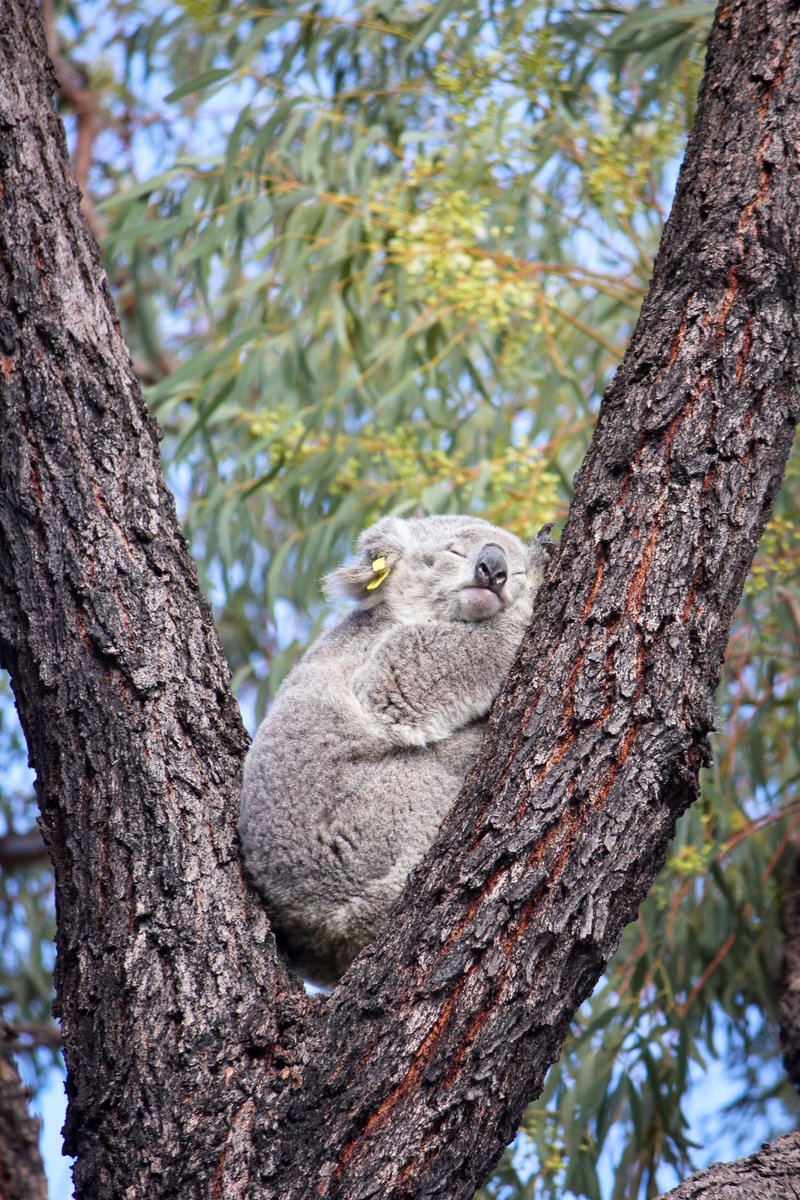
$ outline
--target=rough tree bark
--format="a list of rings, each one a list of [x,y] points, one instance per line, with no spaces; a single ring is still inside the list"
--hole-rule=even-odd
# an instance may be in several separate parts
[[[690,1177],[676,1189],[662,1196],[660,1200],[800,1200],[800,1136],[790,1135],[764,1146],[753,1155],[732,1163],[717,1164]]]
[[[67,1149],[78,1156],[76,1191],[80,1200],[218,1197],[468,1197],[499,1156],[561,1046],[571,1015],[593,986],[663,861],[676,817],[693,799],[712,721],[712,700],[731,618],[785,464],[798,410],[800,233],[800,56],[796,52],[800,15],[783,0],[725,0],[716,17],[696,123],[652,286],[623,365],[604,403],[553,570],[537,601],[533,629],[495,711],[482,760],[386,928],[325,1004],[309,1001],[278,959],[265,917],[240,875],[232,831],[244,735],[213,626],[159,471],[156,429],[139,396],[50,105],[53,84],[33,0],[5,0],[0,45],[0,662],[9,669],[36,775],[44,832],[54,860],[58,899],[58,991],[69,1071]]]
[[[0,445],[0,660],[9,669],[37,780],[42,825],[55,865],[58,924],[57,985],[69,1073],[66,1149],[79,1156],[75,1191],[83,1197],[206,1195],[219,1158],[238,1139],[241,1103],[263,1071],[244,1033],[261,1022],[272,1063],[280,1063],[281,1026],[292,1017],[291,995],[303,995],[275,956],[264,915],[240,877],[233,834],[238,780],[246,739],[212,623],[160,474],[157,431],[142,402],[107,292],[95,244],[86,230],[51,100],[53,88],[35,5],[24,0],[4,6],[0,32],[0,378],[3,430]]]
[[[0,1022],[0,1200],[47,1200],[47,1189],[43,1166],[38,1146],[39,1123],[28,1114],[28,1097],[20,1081],[12,1055],[12,1039]]]

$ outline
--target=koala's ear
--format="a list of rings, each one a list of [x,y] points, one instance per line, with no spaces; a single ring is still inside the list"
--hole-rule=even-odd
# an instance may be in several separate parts
[[[395,518],[385,518],[361,534],[357,548],[357,561],[350,565],[338,568],[323,579],[323,590],[329,599],[343,597],[357,601],[362,609],[372,608],[382,602],[385,596],[384,586],[394,566],[402,555],[405,545],[403,522]]]
[[[531,538],[528,548],[530,568],[538,577],[538,581],[541,582],[549,564],[552,560],[557,549],[557,543],[551,538],[552,524],[547,524],[539,532]]]
[[[323,580],[323,592],[329,600],[344,598],[357,601],[363,609],[374,607],[384,599],[384,592],[380,590],[391,569],[388,562],[382,567],[383,559],[381,555],[374,560],[376,566],[359,562],[339,568],[327,575]]]

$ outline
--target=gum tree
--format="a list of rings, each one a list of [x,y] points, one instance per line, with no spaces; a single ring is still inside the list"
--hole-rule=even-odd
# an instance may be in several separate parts
[[[560,1049],[571,1016],[595,984],[662,864],[677,817],[694,799],[713,717],[712,700],[733,612],[788,457],[798,411],[798,13],[783,3],[723,3],[717,13],[694,131],[651,285],[626,357],[607,394],[551,573],[538,599],[533,628],[497,706],[481,760],[387,928],[325,1002],[309,1000],[282,964],[260,907],[240,876],[233,833],[238,777],[246,740],[215,632],[159,469],[157,428],[144,408],[68,167],[37,15],[28,0],[11,0],[0,40],[0,371],[4,429],[0,462],[0,661],[9,670],[36,774],[42,824],[55,866],[58,913],[57,986],[68,1068],[67,1149],[77,1154],[76,1191],[82,1196],[469,1196],[496,1160]],[[775,1177],[773,1195],[790,1195],[786,1164],[796,1164],[796,1139],[784,1139],[744,1169]]]

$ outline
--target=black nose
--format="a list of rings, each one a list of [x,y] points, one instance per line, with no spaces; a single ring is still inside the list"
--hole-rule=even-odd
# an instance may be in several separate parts
[[[505,554],[498,545],[490,543],[484,546],[480,552],[476,563],[474,575],[477,586],[488,588],[499,595],[507,580],[508,574],[508,564]]]

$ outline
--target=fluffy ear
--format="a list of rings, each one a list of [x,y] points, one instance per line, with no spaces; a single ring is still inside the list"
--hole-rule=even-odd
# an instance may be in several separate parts
[[[323,579],[323,590],[329,599],[343,597],[357,601],[362,609],[372,608],[383,601],[385,594],[385,585],[394,566],[401,556],[405,547],[403,522],[396,518],[385,518],[361,534],[357,547],[357,561],[350,565],[339,568]]]
[[[537,580],[537,586],[541,583],[549,565],[555,555],[558,545],[551,537],[552,524],[547,524],[539,532],[532,537],[528,545],[528,551],[530,568]]]

